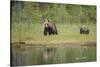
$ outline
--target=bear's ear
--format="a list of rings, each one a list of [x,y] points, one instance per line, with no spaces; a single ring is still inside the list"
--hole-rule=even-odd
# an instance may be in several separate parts
[[[48,21],[49,22],[50,22],[49,18]]]
[[[48,19],[46,17],[45,22],[48,22]]]

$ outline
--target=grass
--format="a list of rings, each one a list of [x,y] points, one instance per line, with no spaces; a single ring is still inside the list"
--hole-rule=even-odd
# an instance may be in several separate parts
[[[37,43],[41,42],[39,43],[43,42],[47,43],[52,42],[62,42],[69,41],[74,42],[78,41],[79,42],[92,41],[96,41],[96,25],[94,24],[90,24],[88,25],[90,29],[90,34],[88,35],[81,35],[79,32],[80,26],[82,25],[78,24],[59,24],[61,23],[57,24],[56,24],[58,31],[58,35],[44,36],[43,33],[43,24],[38,24],[40,23],[35,24],[31,23],[32,24],[24,23],[16,23],[12,24],[12,32],[11,30],[12,36],[12,42],[31,42],[29,41],[34,42],[39,42]]]

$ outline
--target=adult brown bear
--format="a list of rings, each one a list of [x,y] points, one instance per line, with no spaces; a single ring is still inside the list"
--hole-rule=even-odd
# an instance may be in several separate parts
[[[80,28],[80,34],[89,34],[90,31],[88,27],[87,26],[83,26],[81,27]]]
[[[45,36],[48,35],[54,34],[52,35],[56,34],[57,35],[58,34],[57,29],[55,23],[47,19],[46,19],[44,23],[44,34]]]

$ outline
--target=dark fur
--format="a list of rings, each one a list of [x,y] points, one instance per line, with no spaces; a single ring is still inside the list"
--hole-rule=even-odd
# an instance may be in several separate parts
[[[90,31],[88,27],[81,27],[80,30],[80,34],[89,34]]]
[[[56,34],[57,35],[58,34],[57,29],[55,23],[49,22],[48,24],[47,22],[44,26],[44,35],[51,35],[54,34],[52,35]],[[48,26],[45,26],[46,25]]]

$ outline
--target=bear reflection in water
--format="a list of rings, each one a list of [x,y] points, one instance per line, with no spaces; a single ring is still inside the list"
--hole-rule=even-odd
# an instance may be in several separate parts
[[[43,53],[43,58],[45,62],[46,62],[51,59],[53,60],[53,58],[55,54],[55,48],[46,48]]]

